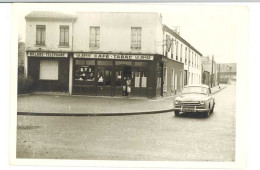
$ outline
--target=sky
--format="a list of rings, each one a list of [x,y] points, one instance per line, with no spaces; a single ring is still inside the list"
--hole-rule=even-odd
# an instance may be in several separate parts
[[[246,57],[247,53],[248,39],[248,9],[245,5],[231,4],[214,4],[210,3],[206,4],[179,4],[121,4],[53,4],[16,4],[13,9],[19,14],[19,25],[18,32],[23,41],[25,36],[25,21],[24,17],[33,10],[34,11],[40,10],[43,11],[55,11],[72,14],[76,12],[152,12],[156,12],[162,14],[162,22],[169,27],[180,26],[180,35],[201,53],[205,56],[214,56],[215,61],[222,63],[235,63],[239,57]]]

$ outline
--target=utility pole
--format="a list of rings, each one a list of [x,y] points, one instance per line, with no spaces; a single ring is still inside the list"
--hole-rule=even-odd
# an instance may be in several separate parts
[[[211,88],[213,85],[213,70],[214,58],[214,54],[212,57],[212,65],[211,78]]]

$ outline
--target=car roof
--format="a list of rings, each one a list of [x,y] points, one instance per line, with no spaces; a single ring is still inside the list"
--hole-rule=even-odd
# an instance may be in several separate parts
[[[185,87],[200,87],[209,88],[209,86],[208,85],[200,84],[194,84],[190,85],[183,86]]]

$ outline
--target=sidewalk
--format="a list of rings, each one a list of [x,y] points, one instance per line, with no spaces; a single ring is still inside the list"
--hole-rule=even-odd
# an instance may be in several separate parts
[[[55,94],[34,94],[22,95],[18,96],[17,111],[19,115],[43,115],[58,116],[62,115],[69,116],[77,116],[108,115],[118,115],[141,114],[149,114],[167,112],[172,111],[173,107],[173,100],[175,96],[172,96],[159,99],[156,100],[144,98],[137,98],[115,97],[98,97],[94,96],[72,95],[62,95],[53,93]],[[217,87],[212,88],[212,93],[221,90],[225,87],[221,85],[221,89]]]

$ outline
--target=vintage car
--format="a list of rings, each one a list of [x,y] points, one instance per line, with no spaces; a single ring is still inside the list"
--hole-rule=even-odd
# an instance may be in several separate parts
[[[177,116],[181,113],[190,112],[199,113],[197,112],[203,113],[205,117],[207,117],[214,111],[215,101],[214,97],[211,93],[211,89],[206,85],[187,85],[185,86],[184,86],[179,96],[175,98],[174,103],[174,108],[175,116]]]

